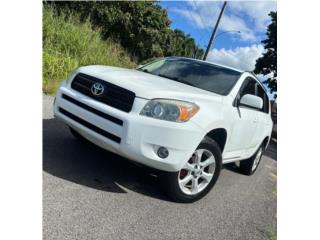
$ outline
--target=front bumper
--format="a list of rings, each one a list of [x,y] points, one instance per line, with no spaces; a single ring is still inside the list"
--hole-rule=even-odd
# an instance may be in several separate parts
[[[140,112],[148,100],[137,97],[136,96],[131,113],[127,113],[114,108],[94,100],[80,93],[69,88],[64,82],[58,91],[54,105],[54,113],[56,117],[62,120],[77,131],[84,137],[98,146],[132,160],[156,169],[173,172],[180,170],[199,144],[205,133],[200,127],[190,121],[183,123],[177,123],[154,119],[139,115]],[[165,147],[169,150],[169,156],[164,159],[160,158],[156,153],[160,146]],[[77,100],[76,104],[69,99]],[[67,100],[64,96],[70,97]]]

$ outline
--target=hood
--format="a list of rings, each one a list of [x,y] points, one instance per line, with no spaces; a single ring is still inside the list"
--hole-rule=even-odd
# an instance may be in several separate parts
[[[134,69],[130,69],[106,66],[98,65],[89,66],[81,67],[76,71],[90,75],[132,91],[135,92],[136,96],[142,98],[148,99],[159,98],[165,98],[183,100],[187,101],[191,99],[198,100],[203,99],[213,100],[213,98],[221,102],[222,96],[217,94],[194,87],[165,78],[139,71]]]

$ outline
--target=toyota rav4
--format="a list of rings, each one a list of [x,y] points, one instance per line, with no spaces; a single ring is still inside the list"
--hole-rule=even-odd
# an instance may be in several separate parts
[[[71,132],[75,137],[87,140],[103,148],[136,162],[158,170],[168,193],[174,200],[182,202],[192,202],[201,198],[208,193],[218,179],[223,164],[239,161],[239,168],[244,174],[251,175],[256,171],[262,155],[269,142],[272,129],[269,99],[263,86],[253,74],[228,67],[199,60],[177,57],[168,57],[150,63],[135,69],[128,69],[97,65],[81,67],[74,71],[67,80],[62,82],[55,99],[54,108],[55,116],[64,121],[70,128]]]

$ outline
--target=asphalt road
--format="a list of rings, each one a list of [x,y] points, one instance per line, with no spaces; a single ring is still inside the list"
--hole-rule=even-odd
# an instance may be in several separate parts
[[[136,239],[224,239],[228,240],[235,239],[275,239],[276,225],[276,144],[272,142],[258,169],[254,175],[249,177],[239,173],[234,169],[224,168],[215,186],[207,196],[199,201],[191,204],[181,204],[170,201],[161,190],[157,179],[127,160],[114,154],[107,152],[92,145],[82,143],[73,138],[65,124],[53,118],[52,111],[52,97],[43,96],[43,239]]]

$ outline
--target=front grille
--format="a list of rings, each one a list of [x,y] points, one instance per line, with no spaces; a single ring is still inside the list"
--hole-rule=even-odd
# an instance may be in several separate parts
[[[63,94],[62,97],[64,99],[84,109],[85,109],[90,112],[95,114],[112,122],[121,126],[123,125],[123,121],[120,119],[114,117],[110,115],[100,111],[85,104],[74,99],[67,95]]]
[[[78,117],[64,109],[60,107],[59,108],[59,112],[73,120],[99,134],[117,143],[119,143],[121,142],[121,138],[98,127],[88,122],[83,119]]]
[[[71,87],[85,95],[90,97],[96,100],[104,103],[110,106],[126,112],[130,112],[135,98],[135,93],[133,92],[118,86],[86,74],[80,73],[75,76],[72,82]],[[97,83],[97,82],[104,86],[104,91],[101,95],[97,96],[92,94],[91,89],[93,84]]]

